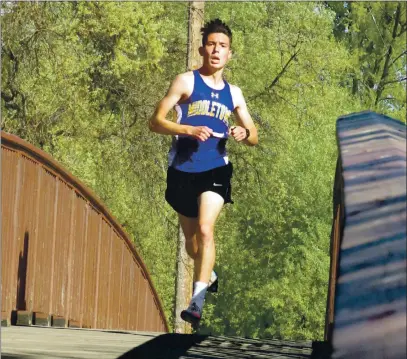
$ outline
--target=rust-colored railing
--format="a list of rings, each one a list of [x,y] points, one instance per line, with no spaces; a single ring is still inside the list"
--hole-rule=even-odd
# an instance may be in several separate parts
[[[90,190],[47,154],[16,136],[1,132],[2,156],[1,160],[2,202],[2,237],[1,306],[2,324],[47,325],[92,328],[168,332],[168,326],[160,301],[145,266],[125,232],[105,207]]]
[[[339,260],[341,239],[343,234],[344,218],[343,180],[342,175],[342,162],[339,154],[337,162],[333,193],[333,223],[331,232],[330,253],[330,271],[326,312],[324,339],[325,340],[331,343],[334,320],[335,292],[336,284],[338,273],[338,266]]]

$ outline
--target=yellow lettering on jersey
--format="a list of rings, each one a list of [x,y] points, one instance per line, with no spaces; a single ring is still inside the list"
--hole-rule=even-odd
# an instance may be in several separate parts
[[[200,115],[204,115],[217,118],[227,124],[228,124],[228,120],[232,112],[224,105],[220,103],[214,101],[206,100],[199,100],[189,104],[187,117],[197,116]]]
[[[219,119],[223,121],[224,115],[226,111],[226,106],[222,105],[221,104],[221,109],[219,117]]]
[[[223,121],[226,123],[228,123],[230,115],[231,115],[231,111],[227,109],[225,113]]]
[[[196,115],[197,104],[199,103],[196,102],[192,102],[194,103],[189,104],[188,111],[188,115],[186,116],[190,117]]]
[[[209,116],[214,117],[215,117],[215,113],[214,112],[216,107],[220,106],[219,105],[218,103],[213,101],[212,103],[211,110],[209,114]]]
[[[209,116],[210,116],[209,113],[210,104],[210,100],[204,100],[205,105],[204,108],[204,113],[202,114]]]

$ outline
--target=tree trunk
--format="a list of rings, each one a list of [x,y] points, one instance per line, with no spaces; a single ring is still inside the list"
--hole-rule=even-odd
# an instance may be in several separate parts
[[[193,262],[188,255],[185,248],[185,237],[179,224],[179,236],[178,240],[177,261],[176,295],[175,306],[174,331],[177,333],[191,333],[191,326],[185,322],[180,318],[180,314],[183,309],[187,308],[192,295],[193,275]],[[201,37],[200,30],[203,25],[204,5],[204,1],[190,1],[188,8],[188,39],[187,62],[186,66],[188,71],[199,68],[201,64],[201,58],[197,50],[201,44]]]
[[[204,1],[190,1],[188,9],[188,40],[187,61],[186,66],[188,71],[196,69],[201,66],[201,57],[199,54],[198,50],[201,45],[201,34],[200,30],[204,24]]]
[[[377,89],[375,102],[375,106],[377,106],[379,101],[381,100],[381,96],[384,90],[389,72],[389,67],[390,69],[391,64],[390,62],[393,50],[393,45],[395,40],[397,36],[397,31],[399,23],[401,11],[401,3],[399,3],[397,7],[396,14],[394,20],[394,24],[393,28],[391,44],[389,46],[386,54],[385,63],[383,69],[382,75]]]

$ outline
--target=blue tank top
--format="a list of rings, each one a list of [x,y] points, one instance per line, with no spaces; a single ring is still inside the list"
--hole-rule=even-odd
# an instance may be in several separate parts
[[[190,136],[180,135],[173,136],[172,145],[169,154],[169,165],[181,171],[195,173],[205,171],[228,164],[228,159],[226,149],[226,145],[228,134],[228,124],[229,118],[234,108],[229,84],[224,80],[225,87],[221,90],[216,90],[208,86],[203,80],[198,70],[193,71],[194,77],[194,87],[191,96],[186,100],[177,104],[175,107],[177,114],[177,122],[183,125],[198,126],[206,126],[210,128],[214,131],[214,135],[203,142],[195,139]]]

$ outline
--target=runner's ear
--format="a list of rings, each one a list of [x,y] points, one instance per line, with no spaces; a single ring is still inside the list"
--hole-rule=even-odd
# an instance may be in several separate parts
[[[198,50],[198,51],[200,55],[200,56],[204,56],[204,49],[201,45]]]

